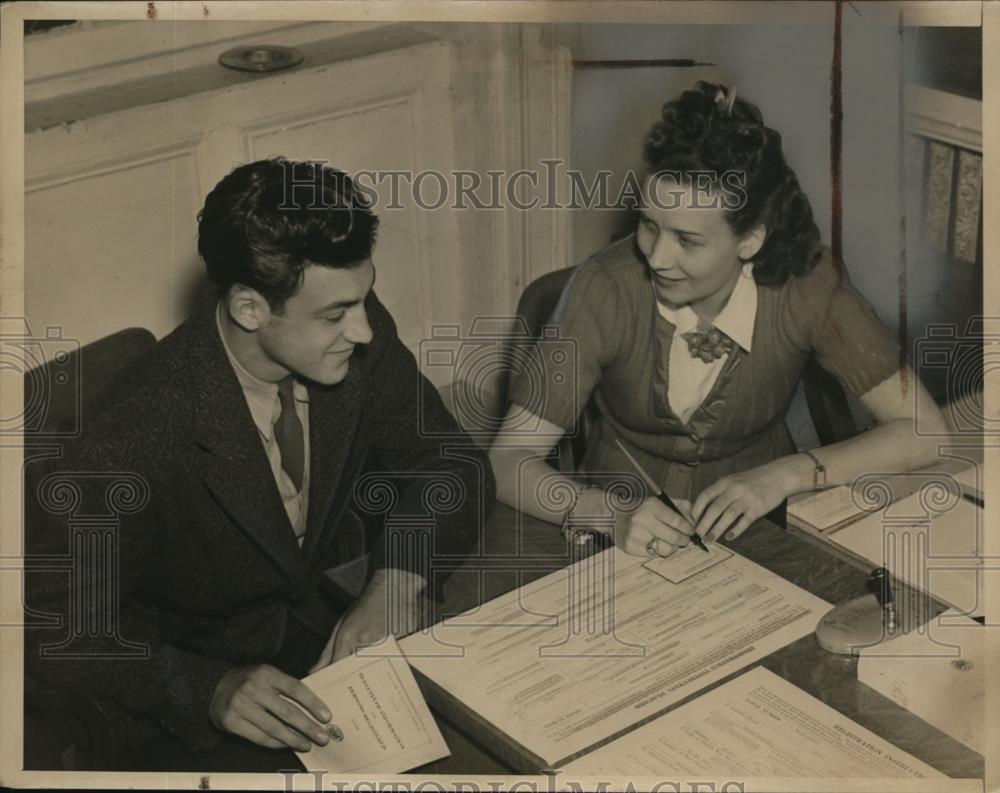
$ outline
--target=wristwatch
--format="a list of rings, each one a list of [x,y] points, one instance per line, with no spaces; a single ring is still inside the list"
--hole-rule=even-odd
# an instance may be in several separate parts
[[[814,462],[814,478],[813,489],[816,490],[824,489],[826,486],[826,477],[827,473],[825,465],[810,451],[803,449],[801,453],[809,457]]]
[[[574,525],[573,513],[583,492],[589,489],[593,489],[598,486],[591,484],[584,484],[579,487],[574,495],[571,505],[564,514],[561,528],[563,537],[572,545],[587,545],[593,542],[597,533],[593,528],[580,528]]]

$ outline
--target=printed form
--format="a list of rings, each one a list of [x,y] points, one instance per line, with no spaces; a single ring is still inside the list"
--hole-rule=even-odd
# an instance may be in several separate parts
[[[711,775],[740,774],[751,777],[810,778],[933,778],[945,776],[935,769],[903,751],[768,670],[758,667],[687,704],[572,762],[560,770],[571,774],[676,775]]]
[[[859,680],[980,754],[987,754],[986,687],[986,671],[1000,669],[1000,645],[994,637],[993,626],[983,626],[952,609],[939,615],[920,629],[863,650],[858,665]]]
[[[830,605],[760,566],[717,545],[707,554],[691,546],[665,559],[642,560],[613,547],[436,626],[433,631],[408,637],[399,644],[410,662],[419,671],[552,766],[611,737],[697,691],[812,632]],[[460,647],[462,658],[446,656]]]

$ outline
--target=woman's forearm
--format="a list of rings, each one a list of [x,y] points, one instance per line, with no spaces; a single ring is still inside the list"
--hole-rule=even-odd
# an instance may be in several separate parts
[[[497,484],[497,500],[527,515],[560,525],[570,504],[563,499],[547,497],[547,494],[558,493],[562,487],[564,496],[581,486],[577,481],[560,473],[546,462],[547,450],[518,447],[494,448],[490,452],[490,458]]]
[[[882,472],[895,473],[926,467],[937,461],[937,438],[917,434],[913,419],[895,419],[874,427],[850,439],[812,450],[826,469],[826,486],[849,485],[862,475]],[[806,455],[799,453],[778,460],[787,495],[812,490],[814,485],[815,463]]]

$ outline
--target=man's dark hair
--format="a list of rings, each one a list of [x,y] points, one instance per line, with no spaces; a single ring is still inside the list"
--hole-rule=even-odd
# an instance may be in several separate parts
[[[276,157],[239,166],[222,179],[209,194],[198,217],[198,251],[206,263],[209,277],[224,295],[234,283],[252,287],[264,297],[273,311],[281,312],[285,302],[299,289],[306,265],[346,268],[356,266],[371,257],[379,221],[366,197],[356,187],[348,175],[321,162],[293,161]]]

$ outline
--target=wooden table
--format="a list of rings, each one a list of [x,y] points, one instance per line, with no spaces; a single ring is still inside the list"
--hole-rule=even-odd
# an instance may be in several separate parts
[[[947,775],[958,778],[983,778],[984,758],[857,680],[857,658],[830,654],[820,648],[813,634],[808,635],[673,706],[677,707],[760,664],[836,710]],[[485,526],[482,553],[466,560],[451,576],[445,587],[446,597],[437,614],[438,619],[461,612],[565,566],[571,561],[558,527],[520,514],[504,505],[496,505]],[[865,593],[869,571],[821,542],[763,520],[727,546],[826,601],[835,605]],[[444,719],[437,719],[452,753],[450,757],[418,769],[417,773],[452,774],[513,773],[508,767]],[[931,602],[927,619],[945,609],[942,605]],[[901,602],[927,602],[904,591]]]

